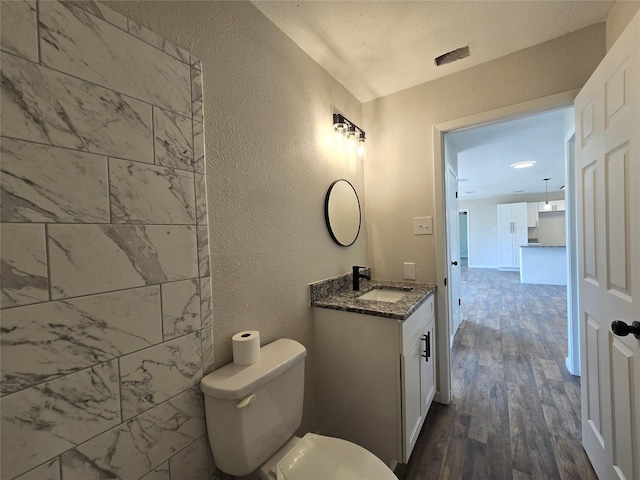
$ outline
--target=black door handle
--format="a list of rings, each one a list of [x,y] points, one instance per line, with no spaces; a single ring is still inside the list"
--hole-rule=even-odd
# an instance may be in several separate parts
[[[452,261],[451,264],[455,266],[459,265],[458,264],[458,262],[456,261]]]
[[[631,326],[623,321],[617,320],[612,322],[611,327],[614,334],[620,336],[627,336],[628,334],[632,334],[638,339],[640,339],[640,321],[634,321]]]

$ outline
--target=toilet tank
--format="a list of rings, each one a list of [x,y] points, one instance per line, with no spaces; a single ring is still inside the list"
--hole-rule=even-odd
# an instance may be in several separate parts
[[[304,387],[304,359],[307,351],[300,343],[289,339],[279,339],[261,348],[260,360],[255,364],[248,366],[239,366],[231,363],[204,377],[200,382],[205,398],[206,421],[209,440],[216,466],[225,473],[236,476],[246,475],[255,470],[291,438],[301,424]]]

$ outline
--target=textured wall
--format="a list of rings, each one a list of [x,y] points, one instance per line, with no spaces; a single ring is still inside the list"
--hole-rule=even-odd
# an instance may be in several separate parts
[[[433,136],[432,128],[435,124],[581,87],[605,54],[605,27],[601,23],[475,67],[363,104],[363,113],[368,135],[371,139],[364,184],[367,191],[368,236],[371,264],[376,276],[391,280],[402,279],[404,261],[416,262],[418,281],[436,282],[435,235],[413,236],[412,217],[442,214],[435,211],[434,185]]]
[[[324,223],[324,200],[327,189],[335,179],[345,178],[353,183],[364,206],[363,168],[367,161],[346,158],[327,146],[333,112],[340,112],[361,126],[361,105],[352,95],[298,47],[249,2],[109,2],[115,9],[196,54],[203,61],[204,111],[207,119],[206,138],[214,317],[215,367],[231,362],[231,335],[243,329],[259,330],[263,344],[285,336],[301,342],[309,351],[306,363],[305,406],[302,431],[316,429],[313,314],[308,302],[308,283],[351,271],[352,264],[367,265],[366,249],[367,240],[365,228],[354,245],[347,248],[338,246],[331,240]]]
[[[199,379],[213,367],[210,269],[209,265],[200,62],[190,54],[117,13],[91,2],[81,5],[28,1],[2,2],[1,183],[2,338],[1,475],[2,479],[80,479],[107,478],[173,480],[211,478]]]

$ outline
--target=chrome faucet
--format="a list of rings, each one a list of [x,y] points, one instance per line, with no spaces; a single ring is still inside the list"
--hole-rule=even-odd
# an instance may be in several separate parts
[[[367,280],[371,280],[371,276],[366,274],[360,273],[360,269],[365,267],[358,266],[354,266],[352,267],[353,285],[353,289],[354,291],[358,291],[360,286],[360,278],[364,278]]]

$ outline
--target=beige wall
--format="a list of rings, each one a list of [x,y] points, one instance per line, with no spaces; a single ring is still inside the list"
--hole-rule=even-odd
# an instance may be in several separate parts
[[[313,355],[313,313],[308,304],[308,283],[349,271],[352,264],[368,265],[366,228],[352,247],[344,248],[333,243],[324,224],[324,198],[331,181],[344,177],[353,183],[364,205],[362,161],[348,162],[333,153],[326,145],[326,136],[331,130],[331,114],[336,110],[361,125],[361,106],[359,102],[248,2],[107,2],[109,6],[200,57],[203,65],[203,86],[212,272],[215,361],[217,367],[231,361],[231,335],[240,330],[255,329],[261,332],[262,345],[284,336],[298,340],[308,349],[305,412],[302,430],[315,429],[316,418]]]
[[[640,0],[618,0],[611,9],[606,21],[607,28],[606,33],[607,52],[637,12],[640,11]]]
[[[240,329],[259,329],[264,344],[282,336],[299,340],[311,351],[307,367],[305,427],[313,428],[315,421],[315,395],[313,377],[313,318],[308,303],[307,283],[348,271],[352,264],[373,266],[374,278],[401,279],[403,261],[416,261],[418,280],[435,282],[435,236],[413,236],[412,217],[435,215],[432,126],[440,122],[581,87],[605,53],[605,26],[600,24],[478,66],[359,106],[359,102],[248,2],[106,2],[112,7],[203,59],[204,104],[212,265],[215,355],[217,367],[231,360],[230,336]],[[354,183],[367,212],[360,239],[351,248],[341,248],[331,242],[324,225],[323,208],[324,195],[331,181],[343,177]],[[340,111],[367,130],[367,158],[362,162],[343,162],[325,146],[332,111]]]
[[[432,128],[435,124],[581,87],[605,54],[605,24],[601,23],[452,75],[363,104],[363,114],[369,140],[365,174],[367,202],[369,253],[375,278],[402,279],[404,261],[417,262],[417,281],[436,282],[436,258],[435,235],[413,236],[412,217],[441,214],[435,210],[435,195]]]

